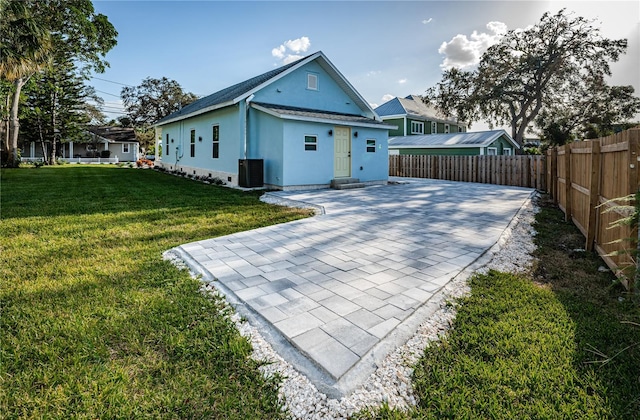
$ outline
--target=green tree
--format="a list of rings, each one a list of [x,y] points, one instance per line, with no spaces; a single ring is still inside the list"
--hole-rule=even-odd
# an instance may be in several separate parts
[[[137,138],[144,150],[148,150],[154,143],[154,134],[152,126],[157,121],[191,103],[197,99],[196,94],[185,92],[177,81],[164,77],[160,79],[148,77],[139,86],[131,87],[124,87],[121,91],[121,96],[127,116],[130,122],[135,129]]]
[[[466,71],[455,68],[445,71],[441,81],[427,92],[425,100],[447,114],[454,114],[462,120],[471,121],[485,120],[493,125],[509,125],[514,139],[522,145],[527,129],[536,123],[551,130],[564,131],[566,121],[576,115],[571,99],[577,91],[584,92],[593,89],[585,99],[590,105],[593,100],[601,98],[618,100],[622,91],[629,92],[628,87],[609,87],[604,81],[605,76],[611,75],[610,63],[617,61],[626,50],[627,40],[613,40],[602,37],[598,28],[594,27],[592,22],[581,17],[573,17],[563,9],[555,14],[545,13],[537,24],[527,29],[510,31],[496,44],[492,46],[484,53],[476,70]],[[597,116],[599,106],[581,108],[581,120],[591,120]],[[614,107],[616,111],[607,118],[614,121],[629,115]],[[548,119],[550,115],[562,115],[559,119]],[[536,120],[541,113],[546,117]],[[634,109],[632,100],[629,109]]]
[[[28,142],[34,141],[41,145],[46,164],[54,164],[59,153],[60,142],[77,141],[83,138],[86,125],[99,116],[94,114],[96,108],[88,104],[89,101],[100,101],[93,88],[85,85],[85,79],[77,70],[71,59],[62,57],[58,55],[52,67],[34,76],[24,90],[25,94],[25,102],[24,111],[21,118],[23,121],[22,140]]]
[[[0,50],[0,79],[12,85],[12,89],[7,94],[8,101],[6,106],[8,123],[6,141],[7,153],[6,160],[1,164],[11,167],[16,167],[19,163],[18,143],[19,125],[18,113],[22,87],[27,83],[30,77],[47,64],[48,56],[51,49],[51,38],[39,19],[32,12],[27,3],[17,0],[1,0],[0,5]]]
[[[117,32],[105,15],[96,14],[91,0],[4,0],[0,9],[3,25],[0,25],[0,49],[0,71],[3,79],[12,81],[14,88],[10,109],[11,143],[10,148],[13,152],[15,164],[17,164],[18,122],[18,112],[21,89],[31,76],[51,62],[62,62],[69,58],[80,74],[87,78],[89,71],[102,72],[108,65],[104,57],[108,51],[116,45]]]

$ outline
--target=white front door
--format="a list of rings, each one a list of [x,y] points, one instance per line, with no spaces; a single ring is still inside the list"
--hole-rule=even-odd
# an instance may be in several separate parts
[[[351,137],[350,128],[346,127],[335,127],[334,130],[334,178],[351,177]]]

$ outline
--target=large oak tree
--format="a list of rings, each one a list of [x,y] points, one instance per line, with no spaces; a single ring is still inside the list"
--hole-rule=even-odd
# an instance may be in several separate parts
[[[603,108],[609,109],[608,122],[630,118],[640,110],[640,102],[633,94],[633,87],[609,87],[606,82],[606,76],[611,76],[610,63],[617,61],[626,50],[627,40],[613,40],[602,37],[598,28],[594,27],[592,22],[581,17],[574,17],[563,9],[555,14],[545,13],[537,24],[526,29],[509,31],[498,43],[488,48],[481,58],[477,69],[469,71],[454,68],[444,72],[442,79],[437,85],[426,92],[425,100],[434,105],[446,114],[455,115],[461,120],[472,122],[482,120],[494,125],[510,125],[513,139],[522,144],[528,128],[535,124],[544,131],[550,125],[570,120],[572,133],[596,118]]]
[[[154,143],[152,125],[159,120],[193,102],[198,98],[195,94],[184,91],[178,82],[164,77],[160,79],[147,77],[140,85],[121,89],[121,96],[128,119],[135,129],[137,138],[143,149],[148,150]]]

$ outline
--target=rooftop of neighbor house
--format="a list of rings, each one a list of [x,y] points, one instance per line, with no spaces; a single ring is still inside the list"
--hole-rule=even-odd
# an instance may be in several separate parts
[[[396,97],[375,108],[375,112],[381,117],[390,116],[399,116],[404,115],[415,118],[448,123],[458,123],[457,117],[447,116],[438,111],[432,106],[426,104],[419,95],[409,95],[404,98]]]
[[[89,132],[110,141],[125,142],[137,142],[134,129],[129,127],[107,126],[91,126],[87,128]]]
[[[500,137],[502,137],[518,148],[520,147],[505,130],[500,129],[498,130],[493,130],[477,132],[419,135],[403,136],[393,137],[389,138],[389,147],[430,147],[434,148],[441,147],[475,147],[488,146]]]

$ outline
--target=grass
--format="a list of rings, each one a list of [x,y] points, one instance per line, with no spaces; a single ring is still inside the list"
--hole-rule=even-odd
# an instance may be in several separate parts
[[[548,203],[542,202],[542,210],[536,217],[538,263],[529,277],[496,272],[475,276],[471,281],[471,294],[458,302],[458,313],[452,329],[444,340],[427,348],[414,371],[414,387],[419,400],[418,406],[405,412],[384,407],[359,413],[358,418],[402,419],[407,418],[493,418],[498,419],[531,418],[559,419],[564,418],[596,419],[617,418],[640,418],[640,308],[636,299],[629,296],[615,283],[612,275],[598,270],[604,264],[596,254],[577,250],[584,247],[584,239],[573,225],[564,221],[563,213]]]
[[[179,244],[297,219],[309,215],[302,211],[271,206],[258,202],[259,193],[248,193],[207,185],[148,170],[123,169],[112,166],[69,166],[34,169],[2,170],[0,178],[0,418],[283,418],[277,395],[278,378],[264,379],[258,369],[260,364],[248,358],[251,347],[224,315],[226,306],[220,299],[201,295],[198,282],[160,257],[162,252]]]

